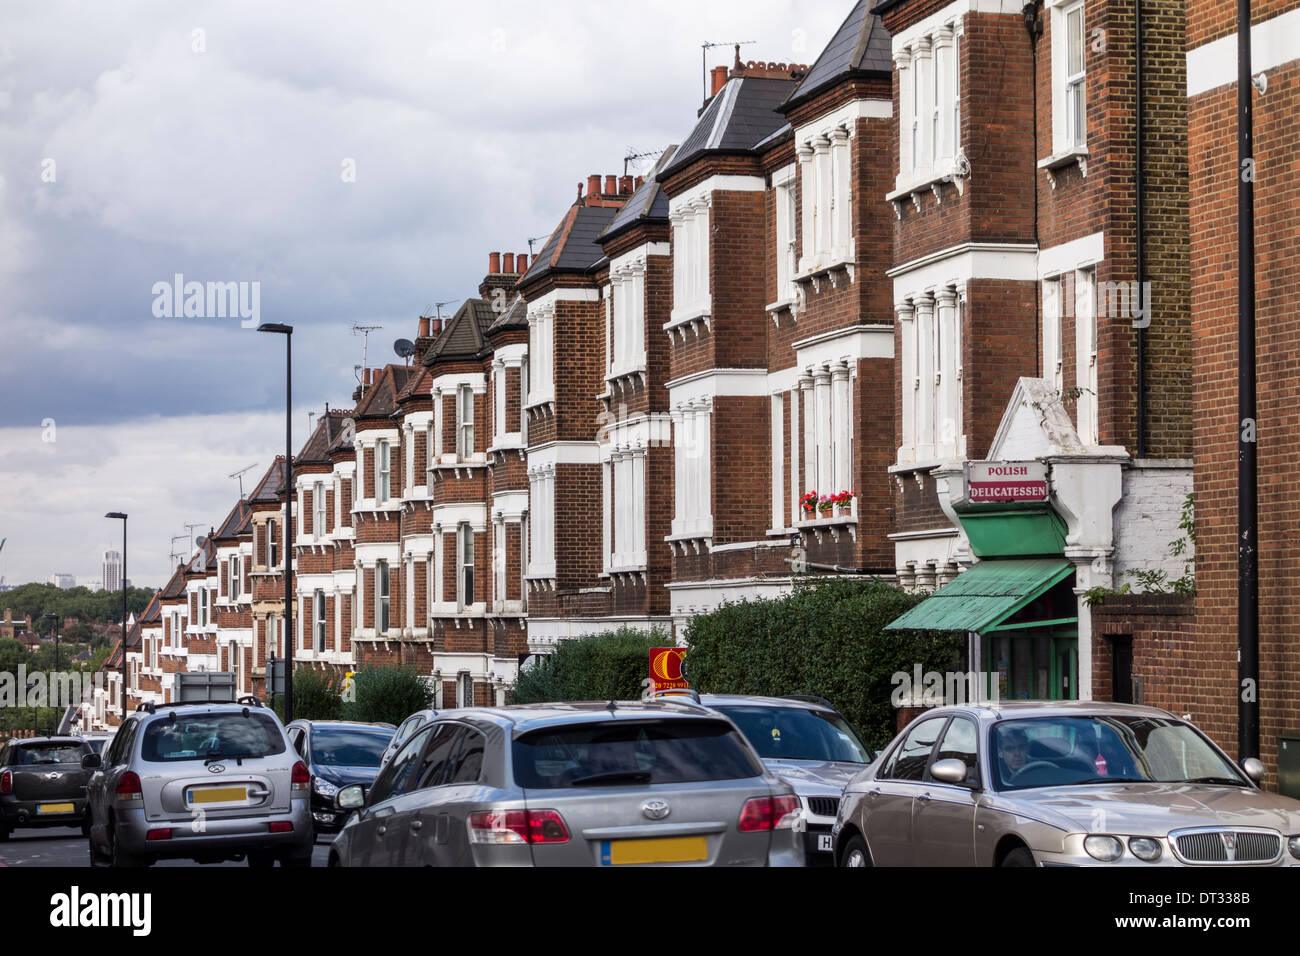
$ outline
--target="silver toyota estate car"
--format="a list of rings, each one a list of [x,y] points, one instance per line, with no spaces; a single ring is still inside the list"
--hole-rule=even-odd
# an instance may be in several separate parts
[[[799,803],[790,786],[769,772],[730,720],[691,702],[651,701],[531,705],[444,711],[405,742],[364,796],[360,786],[344,787],[335,799],[342,809],[356,809],[330,848],[330,866],[447,866],[802,865],[804,861]]]
[[[1162,709],[1124,704],[1072,701],[1064,702],[1022,702],[937,708],[920,715],[896,738],[877,761],[849,784],[835,828],[835,851],[841,866],[939,865],[1020,866],[1078,865],[1129,866],[1300,865],[1300,801],[1261,791],[1254,782],[1263,776],[1263,765],[1251,758],[1240,768],[1196,728]]]
[[[249,865],[310,866],[313,839],[310,809],[311,776],[275,715],[250,696],[235,703],[144,705],[126,719],[103,754],[87,754],[81,764],[94,772],[88,784],[90,862],[120,866],[148,865],[160,858],[190,858],[202,863],[247,857]]]

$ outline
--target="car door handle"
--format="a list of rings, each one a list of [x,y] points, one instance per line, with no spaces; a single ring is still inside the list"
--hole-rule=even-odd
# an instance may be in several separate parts
[[[410,822],[410,829],[413,831],[418,831],[422,829],[423,824],[421,820],[416,819]]]
[[[928,802],[932,799],[928,793],[923,793],[916,796],[916,800],[923,802]]]
[[[267,796],[271,792],[266,789],[252,790],[251,788],[248,792],[248,796],[252,798],[258,798]]]
[[[881,791],[874,788],[867,791],[867,796],[873,798],[879,796]]]
[[[376,835],[382,837],[386,833],[387,829],[386,825],[379,825],[376,830]]]

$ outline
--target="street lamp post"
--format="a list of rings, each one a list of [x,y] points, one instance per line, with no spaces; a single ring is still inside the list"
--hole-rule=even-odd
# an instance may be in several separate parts
[[[258,331],[285,335],[286,345],[286,435],[284,493],[285,497],[285,518],[282,538],[284,555],[284,598],[283,629],[285,649],[284,660],[285,675],[284,702],[285,724],[293,721],[293,691],[292,687],[294,648],[291,569],[292,549],[292,538],[291,533],[293,492],[292,439],[291,347],[293,326],[276,323],[263,323],[258,326]]]
[[[127,628],[127,525],[128,514],[119,512],[109,512],[104,517],[122,520],[123,538],[121,579],[122,595],[122,621],[121,660],[120,664],[122,696],[121,702],[122,714],[122,721],[125,722],[127,715],[127,656],[126,652]]]
[[[55,665],[54,669],[56,673],[59,671],[59,626],[61,622],[60,616],[57,613],[51,612],[44,615],[44,617],[53,621],[53,632],[55,647]]]

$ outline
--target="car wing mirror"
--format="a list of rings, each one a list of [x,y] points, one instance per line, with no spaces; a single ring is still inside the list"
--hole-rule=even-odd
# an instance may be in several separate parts
[[[1242,761],[1241,768],[1250,779],[1257,784],[1263,779],[1267,772],[1264,764],[1258,758],[1250,757]]]
[[[966,764],[962,760],[954,758],[946,758],[938,761],[931,766],[930,773],[934,780],[943,783],[957,785],[962,785],[966,783],[968,772]]]
[[[90,753],[82,756],[81,761],[81,768],[88,770],[92,770],[99,769],[102,765],[102,757],[98,754]]]
[[[365,803],[365,791],[361,784],[353,784],[340,789],[335,797],[335,806],[341,810],[357,810],[363,808]]]

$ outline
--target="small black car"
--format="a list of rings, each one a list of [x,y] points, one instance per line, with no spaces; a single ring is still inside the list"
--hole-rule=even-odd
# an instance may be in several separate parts
[[[7,840],[14,829],[25,828],[80,826],[86,832],[87,791],[86,784],[92,772],[81,767],[82,756],[94,752],[83,739],[71,737],[43,737],[10,740],[0,748],[0,841]]]
[[[311,802],[313,823],[318,833],[334,832],[341,828],[348,814],[335,808],[334,797],[340,787],[358,783],[368,788],[378,774],[383,757],[396,729],[393,725],[356,722],[295,720],[286,727],[291,742],[313,775]]]

